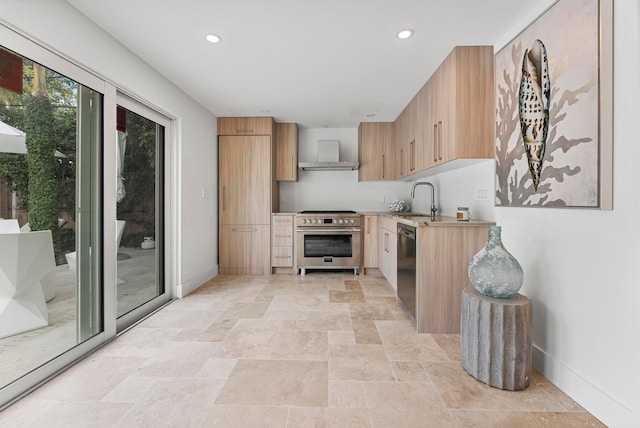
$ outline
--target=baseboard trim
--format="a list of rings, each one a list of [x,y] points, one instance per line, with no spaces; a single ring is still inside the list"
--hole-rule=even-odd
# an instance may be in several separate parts
[[[272,267],[272,274],[297,274],[297,269],[296,269],[292,267]]]
[[[198,288],[206,282],[214,277],[218,275],[218,265],[214,265],[211,269],[207,270],[196,276],[191,278],[184,282],[178,284],[176,288],[176,297],[181,298],[186,296]]]
[[[598,387],[583,376],[534,345],[533,350],[533,367],[591,414],[608,426],[619,427],[638,426],[638,420],[634,421],[632,409]]]
[[[382,277],[383,275],[381,271],[377,268],[366,267],[362,269],[362,271],[363,275],[378,276]]]

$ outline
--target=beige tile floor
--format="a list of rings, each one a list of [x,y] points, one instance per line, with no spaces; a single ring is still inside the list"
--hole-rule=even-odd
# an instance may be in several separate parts
[[[218,276],[187,297],[170,304],[0,414],[0,426],[97,427],[488,427],[602,427],[600,422],[536,372],[527,390],[514,392],[495,389],[475,380],[462,369],[459,359],[459,336],[416,334],[413,323],[401,306],[397,305],[391,288],[383,278],[323,272],[301,276],[279,275],[268,277]]]

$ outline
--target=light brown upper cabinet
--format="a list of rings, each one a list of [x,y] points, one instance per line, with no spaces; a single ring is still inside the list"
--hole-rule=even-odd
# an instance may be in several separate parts
[[[386,129],[390,124],[366,122],[359,125],[359,180],[394,180],[421,172],[456,159],[489,159],[494,157],[494,61],[492,46],[457,46],[391,125],[391,130]],[[448,165],[455,168],[455,162]]]
[[[218,135],[273,135],[274,122],[272,117],[220,117],[217,119]]]
[[[393,159],[387,151],[393,142],[393,123],[389,122],[361,122],[358,129],[359,155],[359,162],[358,177],[359,181],[378,180],[394,180],[392,164]]]
[[[427,129],[431,111],[429,107],[430,88],[427,82],[417,94],[412,102],[415,102],[415,141],[413,155],[413,172],[425,170],[429,165],[428,159],[432,155],[430,151],[433,147],[429,143]]]
[[[419,110],[420,94],[417,94],[405,108],[398,117],[394,123],[394,142],[397,155],[397,165],[398,177],[405,177],[418,171],[419,159],[423,149],[418,147],[417,135],[417,126]]]
[[[429,166],[439,165],[457,159],[480,159],[493,157],[494,139],[494,59],[492,46],[457,46],[451,53],[434,74],[428,83],[431,100],[428,105],[431,107],[430,120],[425,130],[427,141],[432,140],[432,148],[427,148]]]
[[[298,177],[298,128],[296,123],[275,123],[276,130],[275,135],[276,149],[276,181],[297,181]]]
[[[394,134],[395,130],[392,122],[390,122],[390,128],[389,132],[391,136],[391,138],[385,146],[384,171],[385,180],[396,180],[400,178],[399,171],[399,153],[395,144],[395,138]]]

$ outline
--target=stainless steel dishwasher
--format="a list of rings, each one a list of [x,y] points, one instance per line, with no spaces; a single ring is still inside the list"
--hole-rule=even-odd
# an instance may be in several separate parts
[[[397,243],[397,294],[399,298],[409,310],[415,319],[416,315],[416,228],[405,224],[397,223],[398,238]]]

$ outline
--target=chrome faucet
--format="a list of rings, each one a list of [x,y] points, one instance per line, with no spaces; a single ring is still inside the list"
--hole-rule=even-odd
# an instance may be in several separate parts
[[[431,220],[435,222],[435,218],[437,210],[437,209],[435,205],[435,193],[433,184],[429,182],[418,182],[414,183],[411,189],[411,197],[414,198],[415,192],[416,187],[422,185],[428,185],[431,189],[431,209],[430,207],[431,215]]]

